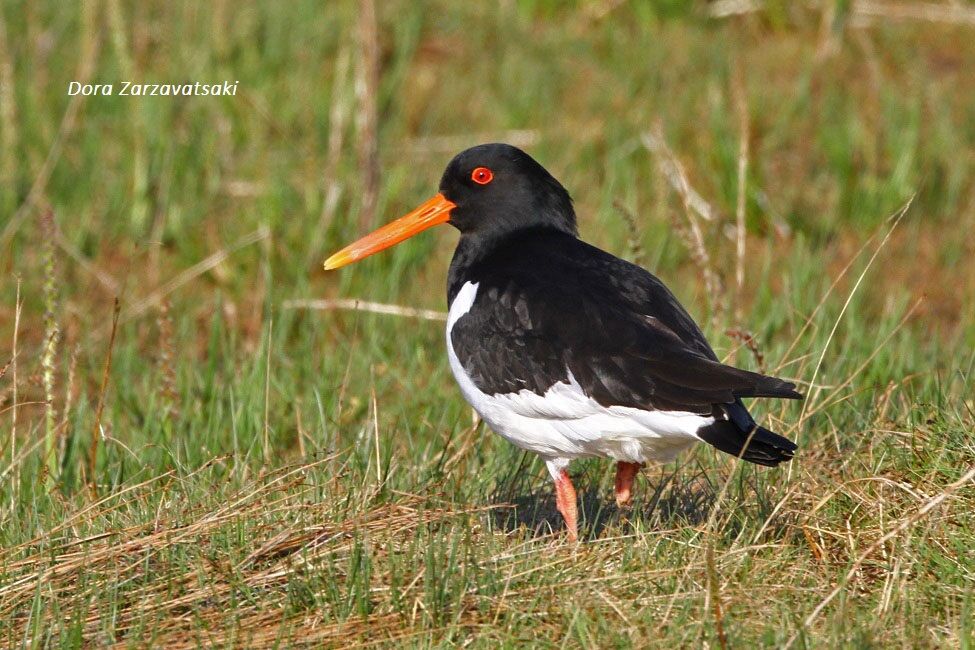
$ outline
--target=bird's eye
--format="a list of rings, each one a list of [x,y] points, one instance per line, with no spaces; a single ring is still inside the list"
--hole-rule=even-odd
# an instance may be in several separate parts
[[[493,173],[489,168],[483,167],[476,167],[471,174],[471,179],[478,184],[485,185],[489,183],[493,180]]]

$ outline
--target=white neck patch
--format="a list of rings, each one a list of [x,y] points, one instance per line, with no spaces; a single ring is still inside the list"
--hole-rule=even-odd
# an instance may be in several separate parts
[[[450,307],[446,327],[448,337],[457,320],[470,311],[477,295],[478,283],[467,282],[462,287],[455,297]]]

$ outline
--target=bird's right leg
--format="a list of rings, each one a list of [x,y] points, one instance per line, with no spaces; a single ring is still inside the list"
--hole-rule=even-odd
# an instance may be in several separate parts
[[[632,486],[635,477],[644,464],[619,461],[617,464],[617,470],[615,482],[615,496],[617,505],[621,508],[629,505],[632,499]]]

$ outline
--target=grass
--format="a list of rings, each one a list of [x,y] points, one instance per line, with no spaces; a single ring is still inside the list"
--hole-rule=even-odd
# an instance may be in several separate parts
[[[0,645],[15,647],[156,646],[516,646],[972,646],[975,603],[975,401],[975,273],[975,82],[971,26],[882,13],[867,20],[859,2],[813,7],[774,2],[743,16],[708,19],[706,5],[675,3],[378,3],[378,221],[395,217],[431,194],[450,155],[480,141],[510,139],[521,142],[573,192],[584,238],[620,255],[638,257],[672,287],[703,325],[722,356],[796,380],[809,396],[803,404],[754,401],[755,414],[802,445],[796,461],[771,472],[701,448],[643,473],[629,514],[611,505],[612,464],[587,460],[571,468],[582,499],[583,544],[565,542],[544,467],[474,422],[447,369],[439,321],[350,310],[297,308],[287,301],[349,297],[443,311],[445,274],[455,233],[428,234],[336,274],[320,272],[323,257],[370,226],[359,219],[369,147],[361,147],[355,83],[361,51],[355,3],[104,2],[0,4],[0,559]],[[69,80],[240,81],[236,98],[67,97]],[[647,132],[659,134],[671,155],[644,147]],[[685,183],[709,206],[710,221],[697,214]]]

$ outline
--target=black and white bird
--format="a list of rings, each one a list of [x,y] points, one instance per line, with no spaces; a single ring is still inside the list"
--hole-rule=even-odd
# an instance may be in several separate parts
[[[325,261],[325,270],[336,269],[393,245],[436,224],[449,223],[462,233],[449,269],[447,288],[449,311],[446,329],[448,360],[463,395],[489,426],[512,444],[542,456],[555,483],[557,507],[564,518],[570,539],[577,539],[577,498],[566,468],[574,458],[607,457],[617,461],[616,500],[621,506],[629,503],[634,476],[647,461],[667,462],[695,442],[703,441],[724,452],[760,465],[775,466],[794,457],[795,443],[756,424],[741,398],[762,397],[801,399],[794,383],[721,364],[698,326],[665,285],[649,272],[578,239],[575,213],[567,190],[523,150],[504,144],[484,144],[461,152],[449,163],[441,179],[439,193],[412,212],[348,246]]]

